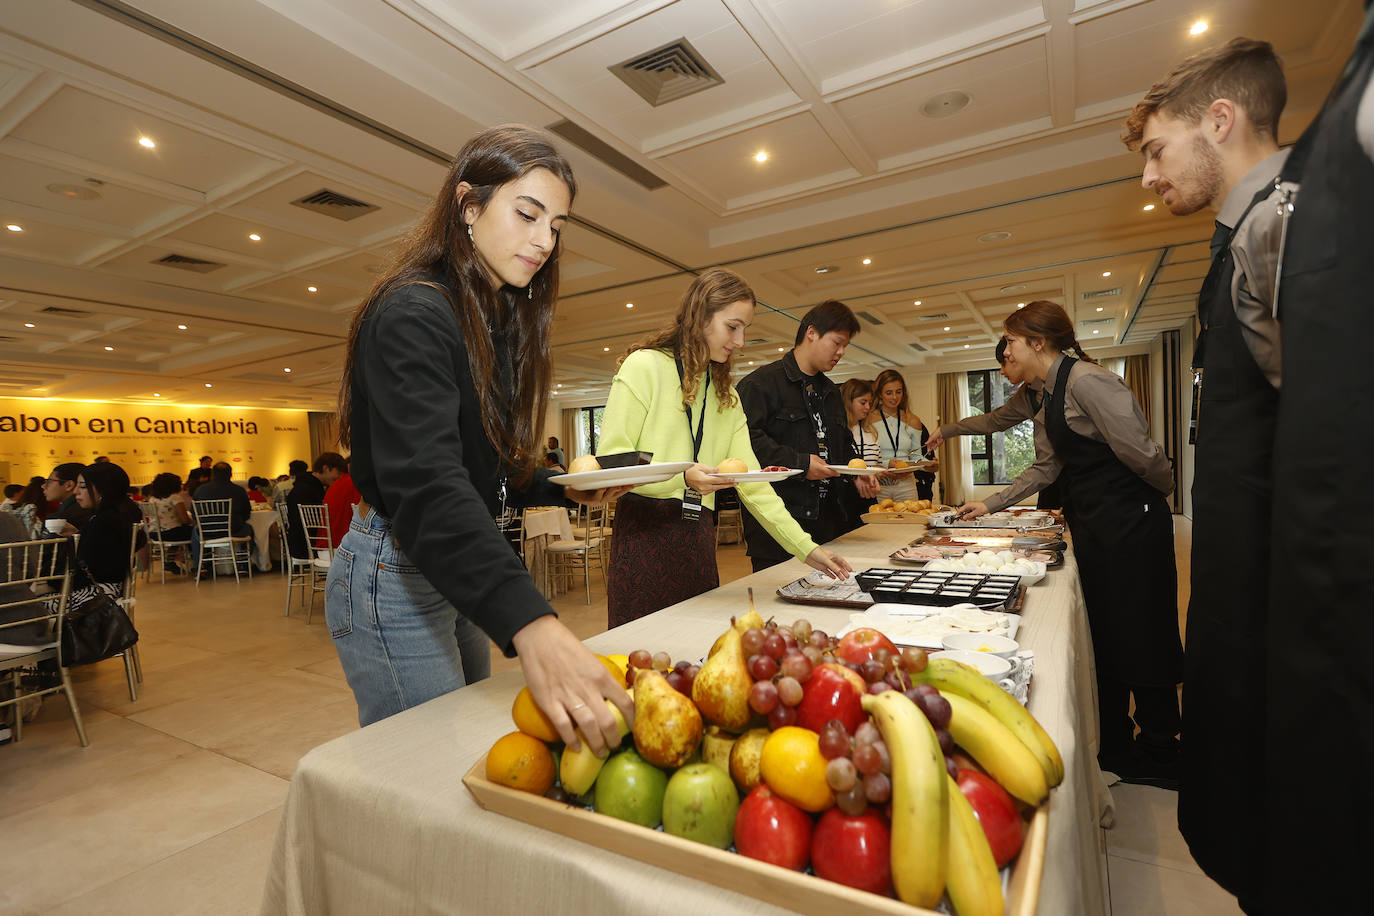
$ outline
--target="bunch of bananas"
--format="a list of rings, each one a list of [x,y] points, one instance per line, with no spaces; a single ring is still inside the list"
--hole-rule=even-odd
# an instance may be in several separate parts
[[[892,801],[891,858],[893,884],[901,901],[917,906],[934,909],[946,891],[960,916],[1003,913],[1002,885],[992,851],[971,807],[946,771],[943,755],[933,727],[920,709],[897,690],[862,697],[863,706],[879,728],[891,756]],[[936,687],[951,705],[950,734],[1014,798],[1036,807],[1063,778],[1063,761],[1052,740],[1030,713],[1000,687],[971,667],[946,659],[935,659],[921,672],[912,675],[914,681]]]

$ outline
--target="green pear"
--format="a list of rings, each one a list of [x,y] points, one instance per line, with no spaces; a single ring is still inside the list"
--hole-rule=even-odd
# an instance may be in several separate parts
[[[726,730],[738,733],[747,725],[752,715],[748,702],[748,696],[753,684],[742,648],[741,632],[732,626],[723,636],[720,650],[703,664],[693,681],[692,698],[705,719]]]
[[[678,767],[690,759],[701,743],[704,726],[701,715],[691,699],[672,687],[661,673],[650,669],[639,669],[636,675],[634,686],[635,716],[633,731],[636,747],[643,758],[656,766],[671,769]]]

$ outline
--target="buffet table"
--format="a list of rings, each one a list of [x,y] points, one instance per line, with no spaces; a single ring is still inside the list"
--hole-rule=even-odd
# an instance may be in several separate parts
[[[515,669],[317,747],[301,760],[290,786],[264,896],[262,913],[498,912],[627,914],[699,912],[782,914],[780,907],[603,850],[481,809],[460,780],[499,736],[511,731],[510,704],[524,680]],[[1029,707],[1057,743],[1066,764],[1065,782],[1052,793],[1045,869],[1039,899],[1040,914],[1094,914],[1107,912],[1106,857],[1100,822],[1110,814],[1111,799],[1095,760],[1096,710],[1091,646],[1072,554],[1028,593],[1018,640],[1037,657]],[[623,653],[639,648],[668,651],[674,658],[700,658],[733,616],[748,611],[747,588],[752,587],[759,613],[787,622],[802,617],[831,633],[844,627],[849,611],[792,604],[775,597],[774,589],[810,571],[792,560],[586,641],[596,652]],[[830,544],[858,569],[889,564],[888,554],[921,532],[915,525],[868,525]]]

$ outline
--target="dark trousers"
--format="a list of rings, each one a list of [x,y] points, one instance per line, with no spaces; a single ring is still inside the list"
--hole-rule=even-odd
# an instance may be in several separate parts
[[[1152,686],[1130,685],[1115,679],[1098,667],[1097,680],[1101,743],[1100,750],[1104,755],[1127,753],[1133,745],[1136,726],[1140,729],[1139,741],[1145,748],[1166,751],[1175,749],[1181,725],[1177,693],[1175,686]],[[1134,717],[1130,712],[1130,699],[1133,694],[1135,699]]]

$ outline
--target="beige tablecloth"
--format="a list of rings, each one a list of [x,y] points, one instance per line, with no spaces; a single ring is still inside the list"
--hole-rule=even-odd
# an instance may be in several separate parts
[[[252,511],[249,516],[249,521],[254,533],[253,560],[257,569],[265,572],[272,568],[271,555],[271,547],[273,539],[277,536],[272,533],[278,521],[278,516],[276,512],[269,509]]]
[[[673,912],[781,914],[776,906],[599,849],[479,808],[460,779],[498,737],[512,730],[510,703],[523,681],[517,670],[442,697],[317,748],[302,758],[291,784],[264,894],[262,913],[595,913],[602,916]],[[1066,779],[1052,796],[1049,844],[1038,910],[1045,916],[1107,912],[1106,856],[1099,821],[1110,812],[1110,796],[1095,761],[1096,707],[1093,700],[1092,651],[1072,557],[1029,592],[1018,639],[1037,654],[1030,708],[1056,741],[1065,759]],[[748,611],[746,589],[752,585],[759,612],[786,621],[802,616],[833,633],[847,622],[848,611],[790,604],[774,596],[774,589],[809,571],[792,560],[586,641],[596,651],[667,650],[674,658],[701,657],[732,616]],[[887,555],[917,533],[906,525],[869,525],[832,544],[858,569],[888,564]]]

